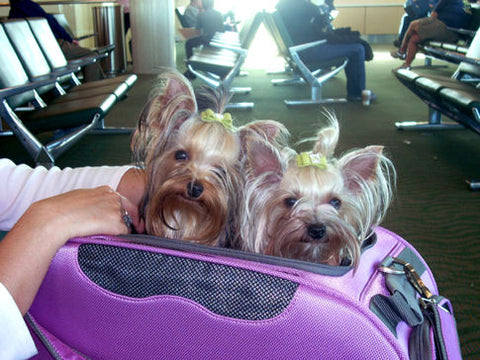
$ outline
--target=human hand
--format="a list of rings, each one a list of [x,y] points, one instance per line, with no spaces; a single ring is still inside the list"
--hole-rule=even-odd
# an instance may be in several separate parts
[[[139,217],[137,206],[127,199],[107,186],[95,188],[75,190],[39,201],[31,205],[0,243],[0,281],[9,291],[23,314],[28,310],[43,279],[52,259],[58,250],[68,239],[78,236],[86,236],[96,234],[106,234],[115,235],[131,231],[123,221],[124,210],[128,212],[132,220],[132,224],[138,232],[144,232],[144,222]]]
[[[75,39],[73,39],[72,42],[73,44],[79,46],[79,40]]]
[[[32,228],[49,232],[54,231],[51,238],[58,239],[59,247],[70,238],[78,236],[86,236],[96,234],[107,234],[116,235],[130,231],[123,219],[125,209],[131,218],[133,227],[139,232],[144,232],[144,222],[139,218],[138,207],[129,200],[107,186],[103,186],[92,189],[81,189],[72,191],[36,202],[29,208],[23,216]]]

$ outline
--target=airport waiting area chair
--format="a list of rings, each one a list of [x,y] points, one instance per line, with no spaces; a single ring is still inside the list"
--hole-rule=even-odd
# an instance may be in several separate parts
[[[480,93],[479,89],[480,79],[480,33],[477,32],[465,56],[460,63],[455,72],[451,77],[423,73],[415,70],[398,69],[395,74],[399,81],[415,94],[428,106],[429,112],[428,122],[402,122],[396,123],[397,129],[443,129],[459,126],[455,124],[450,124],[442,122],[442,114],[465,127],[470,129],[480,134]]]
[[[401,130],[411,129],[424,130],[445,129],[463,127],[471,130],[480,135],[480,60],[480,33],[478,31],[452,77],[430,74],[404,69],[397,70],[395,74],[399,81],[423,101],[428,106],[428,122],[396,122],[396,127]],[[466,180],[469,186],[474,191],[480,187],[480,181]],[[442,115],[452,119],[454,123],[444,123]]]
[[[69,23],[64,13],[54,13],[52,15],[59,24],[72,38],[79,41],[83,40],[94,37],[93,38],[97,37],[97,33],[93,33],[80,36],[77,37],[71,28]],[[115,48],[115,44],[108,44],[108,45],[90,48],[90,50],[99,54],[110,54]]]
[[[95,56],[91,56],[71,61],[67,61],[50,28],[45,18],[30,18],[26,19],[14,19],[3,21],[2,24],[27,73],[32,81],[37,78],[58,72],[68,72],[57,79],[62,87],[60,91],[64,89],[70,92],[78,92],[77,96],[81,96],[81,92],[92,95],[98,93],[113,91],[120,99],[126,95],[127,90],[131,88],[137,79],[137,76],[133,74],[122,75],[117,77],[94,81],[82,84],[76,76],[75,72],[82,66],[95,62],[104,57],[104,55]],[[71,69],[70,73],[67,69]]]
[[[42,66],[31,66],[32,58],[22,50],[15,47],[6,30],[19,29],[29,29],[27,20],[21,19],[15,22],[11,21],[3,22],[0,27],[0,45],[2,49],[0,53],[0,116],[3,121],[0,126],[0,136],[7,136],[15,135],[37,165],[54,166],[54,160],[86,134],[95,130],[104,133],[115,132],[129,133],[134,129],[110,129],[104,126],[104,118],[122,97],[111,88],[97,87],[81,91],[62,91],[58,80],[71,74],[73,68],[68,66],[54,70],[45,67],[45,59],[38,48],[29,43],[36,55],[34,63]],[[44,100],[45,95],[57,91],[57,95]],[[126,91],[129,87],[122,81],[120,87]],[[14,31],[11,38],[20,38],[19,33]],[[33,38],[31,33],[28,38]]]
[[[214,88],[223,87],[229,91],[230,97],[237,93],[249,93],[252,89],[248,87],[240,88],[231,86],[235,78],[240,75],[242,67],[248,54],[249,48],[262,21],[263,16],[261,12],[257,12],[250,17],[244,24],[238,35],[232,36],[229,32],[216,34],[208,46],[204,46],[196,51],[187,61],[187,67],[193,74],[206,83]],[[233,103],[229,101],[227,109],[250,109],[255,105],[251,102]]]
[[[187,28],[188,26],[187,22],[185,20],[184,16],[181,12],[179,8],[175,8],[175,13],[181,26],[184,28]]]
[[[348,62],[347,58],[338,58],[328,61],[306,62],[302,59],[302,51],[311,47],[321,46],[327,40],[322,40],[295,46],[294,45],[280,15],[277,11],[272,12],[264,11],[264,20],[266,27],[273,39],[280,53],[283,57],[286,63],[286,67],[293,76],[291,79],[272,80],[272,85],[285,85],[303,83],[308,84],[311,88],[311,98],[303,100],[284,100],[286,106],[311,105],[346,102],[346,98],[323,98],[322,93],[323,86],[328,80],[337,75],[340,71],[344,69]]]
[[[432,60],[435,59],[448,62],[450,63],[459,64],[467,53],[468,49],[480,26],[480,4],[472,3],[467,6],[471,14],[469,24],[464,28],[448,28],[450,31],[455,32],[458,36],[457,42],[446,42],[431,40],[429,40],[419,45],[419,50],[425,55],[424,66],[415,66],[415,68],[426,67],[426,68],[441,67],[444,65],[432,65]]]

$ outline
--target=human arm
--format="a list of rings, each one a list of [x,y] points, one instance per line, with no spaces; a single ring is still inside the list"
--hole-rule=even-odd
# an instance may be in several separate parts
[[[116,190],[138,206],[144,193],[145,186],[144,171],[131,166],[112,166],[69,168],[62,169],[55,167],[48,169],[41,167],[32,168],[26,165],[18,165],[7,159],[0,159],[0,189],[2,189],[2,198],[0,202],[0,230],[9,230],[33,202],[73,190],[83,188],[93,188],[104,185]]]
[[[129,201],[105,185],[94,189],[80,189],[33,203],[0,243],[0,281],[9,291],[23,315],[28,310],[52,260],[58,249],[69,239],[76,236],[86,236],[94,234],[108,234],[115,235],[129,232],[122,218],[123,209],[127,209],[134,222],[138,227],[138,213]]]

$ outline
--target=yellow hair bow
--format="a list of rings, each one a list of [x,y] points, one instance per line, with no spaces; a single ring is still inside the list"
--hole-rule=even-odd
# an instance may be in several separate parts
[[[325,170],[327,167],[327,158],[323,155],[318,154],[309,152],[303,152],[296,156],[296,161],[298,166],[301,167],[310,166],[314,166],[320,169]]]
[[[206,122],[218,122],[222,124],[225,128],[229,130],[234,130],[233,121],[230,113],[218,114],[220,113],[214,113],[214,111],[210,109],[208,109],[202,112],[201,113],[201,119]]]

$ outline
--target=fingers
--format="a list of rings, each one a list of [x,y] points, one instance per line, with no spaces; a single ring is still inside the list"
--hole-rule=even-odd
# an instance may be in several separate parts
[[[60,232],[62,231],[67,239],[72,237],[93,235],[98,234],[105,234],[116,235],[130,232],[131,230],[124,221],[124,214],[126,210],[132,220],[132,224],[136,231],[140,233],[144,231],[144,223],[140,218],[137,206],[107,186],[104,186],[92,189],[84,189],[74,190],[51,198],[45,199],[37,203],[36,207],[39,207],[39,211],[37,211],[39,223],[55,223]]]
[[[138,207],[129,200],[123,196],[119,195],[121,199],[121,201],[123,208],[127,213],[131,220],[131,224],[137,233],[143,233],[145,230],[145,226],[144,222],[139,213]],[[127,232],[130,232],[132,229],[126,223],[125,226],[127,228]],[[125,214],[122,210],[122,221]]]

